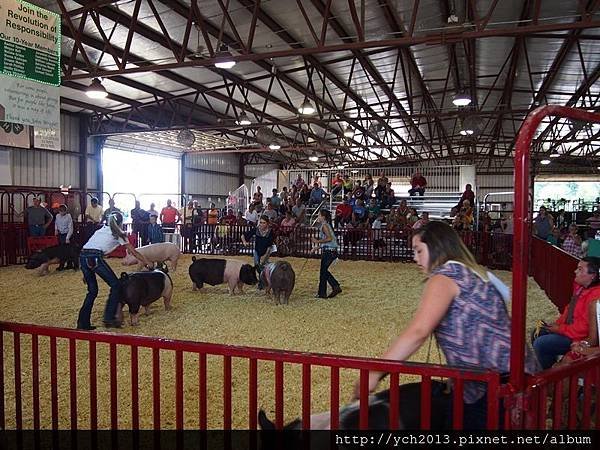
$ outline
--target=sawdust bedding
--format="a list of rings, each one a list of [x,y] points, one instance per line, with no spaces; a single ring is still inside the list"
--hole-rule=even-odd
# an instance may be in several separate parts
[[[411,318],[417,306],[424,279],[414,264],[353,261],[339,261],[332,270],[344,290],[336,299],[315,300],[320,261],[288,258],[296,272],[296,286],[288,306],[278,306],[254,287],[246,286],[244,295],[229,296],[226,285],[205,288],[194,293],[187,271],[192,256],[183,255],[176,273],[171,273],[174,283],[173,310],[165,311],[161,301],[153,303],[150,316],[141,316],[139,327],[130,327],[126,313],[127,325],[116,332],[223,344],[372,357],[379,356]],[[28,271],[22,266],[12,266],[0,269],[2,293],[0,320],[69,328],[73,328],[86,291],[80,271],[51,272],[47,277],[38,277],[35,271]],[[232,373],[232,415],[234,428],[248,428],[248,361],[234,358]],[[208,428],[223,428],[223,358],[208,356]],[[173,352],[163,351],[161,355],[161,425],[165,428],[175,428],[175,365]],[[198,427],[198,359],[196,355],[184,354],[184,385],[185,427],[193,429]],[[139,349],[140,423],[141,428],[152,428],[152,355],[149,349]],[[130,354],[129,348],[119,348],[118,353],[118,384],[119,428],[131,428]],[[68,340],[58,339],[58,358],[59,428],[70,428]],[[108,345],[98,344],[98,428],[110,427],[109,362]],[[78,427],[89,428],[89,392],[88,345],[80,342],[77,348],[78,370]],[[302,368],[285,365],[284,380],[285,420],[290,420],[301,415]],[[25,427],[33,428],[32,399],[31,341],[28,336],[21,336],[23,422]],[[40,337],[40,400],[42,429],[51,427],[49,354],[48,339]],[[275,398],[274,363],[258,362],[258,403],[273,417]],[[314,366],[311,371],[311,411],[317,412],[329,409],[329,369]],[[538,318],[552,318],[557,310],[531,279],[528,290],[528,327]],[[14,384],[12,338],[5,335],[5,390],[7,399],[14,399]],[[357,371],[340,372],[340,402],[349,400]],[[92,314],[92,323],[100,326],[108,289],[105,283],[99,282],[100,292]],[[444,362],[434,346],[424,345],[410,360],[417,361]],[[6,401],[7,428],[14,427],[14,401]],[[113,258],[109,263],[117,273],[132,270]],[[511,272],[495,272],[504,281],[509,283]]]

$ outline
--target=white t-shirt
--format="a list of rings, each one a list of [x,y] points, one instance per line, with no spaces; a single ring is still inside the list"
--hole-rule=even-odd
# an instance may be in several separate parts
[[[245,214],[245,218],[247,222],[251,222],[255,224],[258,223],[259,217],[256,211],[252,211],[251,213],[248,209]]]
[[[85,214],[86,215],[90,216],[95,223],[97,223],[101,222],[102,216],[103,211],[101,206],[99,205],[98,204],[95,208],[90,204],[86,207]]]
[[[88,241],[83,247],[84,250],[101,250],[105,255],[111,253],[116,248],[127,243],[125,239],[114,237],[109,226],[105,225],[94,233]]]

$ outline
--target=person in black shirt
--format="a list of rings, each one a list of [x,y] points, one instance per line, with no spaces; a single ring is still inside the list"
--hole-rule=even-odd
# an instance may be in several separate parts
[[[248,245],[250,240],[254,235],[255,239],[255,243],[253,255],[254,263],[256,269],[258,273],[259,283],[258,288],[261,289],[263,288],[260,275],[264,267],[267,263],[272,250],[272,248],[274,241],[269,219],[266,215],[262,215],[259,220],[258,226],[257,227],[242,235],[242,241],[244,245]]]

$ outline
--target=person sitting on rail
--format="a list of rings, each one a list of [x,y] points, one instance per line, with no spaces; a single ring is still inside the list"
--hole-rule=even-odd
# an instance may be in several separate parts
[[[571,300],[555,323],[542,327],[541,331],[533,336],[533,345],[540,363],[544,369],[550,368],[556,361],[558,357],[568,352],[572,343],[587,338],[589,333],[589,319],[588,312],[590,303],[600,299],[600,258],[592,257],[586,257],[579,262],[575,271],[575,278],[573,288],[573,294]]]
[[[600,300],[589,302],[588,313],[589,329],[588,336],[584,339],[572,342],[570,346],[570,350],[563,357],[559,362],[553,366],[556,367],[571,363],[583,357],[598,354],[600,354],[600,349],[599,345],[600,337],[599,333],[600,325],[599,327],[600,317],[599,311],[600,305]]]
[[[353,208],[349,203],[348,196],[345,196],[342,202],[336,207],[334,221],[334,227],[337,229],[340,225],[344,225],[351,220]]]
[[[446,222],[432,221],[414,233],[412,240],[414,259],[418,266],[428,277],[417,309],[410,323],[383,355],[382,359],[405,361],[418,351],[433,333],[449,366],[471,369],[491,370],[506,375],[510,369],[511,324],[505,302],[505,294],[494,277],[478,264],[457,233]],[[465,381],[463,393],[463,429],[485,429],[488,409],[488,393],[485,383]],[[525,347],[525,371],[533,375],[539,368],[531,349]],[[368,391],[373,392],[386,373],[372,370],[368,377]],[[445,411],[435,411],[446,416],[449,430],[452,424],[453,406],[450,400]],[[359,398],[361,380],[355,383],[354,396]],[[491,392],[490,396],[496,396],[497,392]]]

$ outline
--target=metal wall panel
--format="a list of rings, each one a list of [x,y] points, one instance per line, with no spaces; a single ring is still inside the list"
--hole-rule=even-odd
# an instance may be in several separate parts
[[[61,185],[70,185],[74,188],[79,188],[79,157],[70,153],[12,148],[12,159],[13,185],[18,186],[57,187]]]
[[[61,114],[60,118],[61,122],[61,149],[74,152],[79,152],[80,126],[80,122],[79,118],[71,115]]]
[[[186,193],[194,195],[216,195],[227,196],[229,192],[235,190],[238,186],[238,175],[222,175],[210,173],[205,173],[194,170],[186,170],[185,175],[186,184],[185,189]]]
[[[235,154],[217,154],[213,155],[205,154],[191,154],[186,154],[186,167],[198,169],[202,169],[228,173],[237,175],[239,172],[239,155]]]
[[[496,192],[510,192],[514,191],[514,174],[512,173],[485,174],[477,174],[477,185],[476,190],[477,198],[482,202],[486,194]],[[495,195],[488,198],[488,202],[513,202],[514,196],[512,195]]]
[[[271,196],[272,189],[278,187],[278,182],[279,166],[275,164],[256,164],[254,165],[246,165],[244,169],[246,178],[246,185],[252,194],[255,190],[255,186],[261,186],[261,190],[265,199]],[[248,177],[253,179],[252,181],[248,180]]]
[[[98,161],[94,158],[88,158],[87,163],[87,186],[89,190],[98,190]]]

